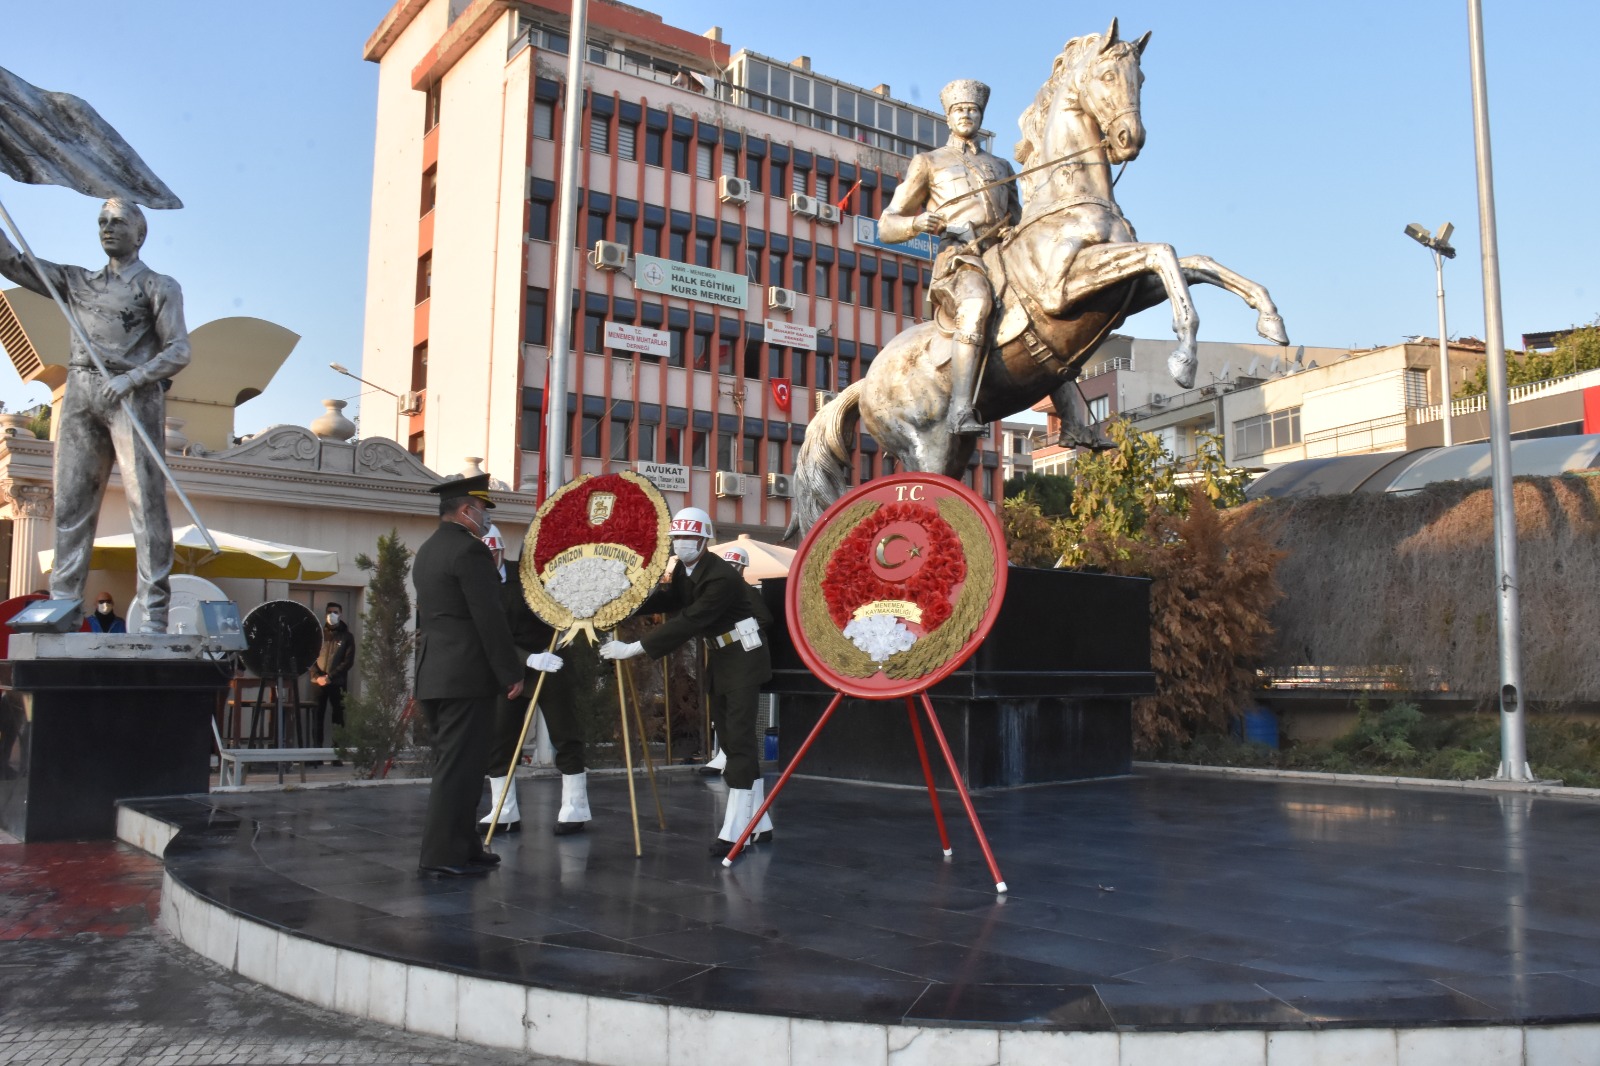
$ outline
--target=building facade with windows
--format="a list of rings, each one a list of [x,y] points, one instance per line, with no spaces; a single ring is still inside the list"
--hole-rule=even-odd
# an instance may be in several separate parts
[[[548,417],[568,418],[569,474],[651,468],[672,507],[702,505],[724,529],[772,535],[790,520],[786,484],[807,423],[821,401],[862,375],[889,338],[921,318],[932,264],[928,249],[877,245],[875,222],[913,155],[948,138],[942,115],[895,100],[886,85],[868,90],[816,73],[804,57],[787,63],[668,25],[647,11],[602,0],[590,3],[583,92],[566,91],[568,7],[559,0],[400,0],[366,43],[365,57],[380,66],[363,376],[399,397],[393,435],[432,468],[457,469],[472,457],[512,491],[534,491]],[[582,107],[577,247],[589,251],[601,240],[623,246],[632,274],[582,260],[575,269],[568,396],[545,397],[554,307],[561,131],[566,106]],[[969,470],[969,482],[988,499],[1002,496],[998,426]],[[894,467],[875,442],[862,434],[856,449],[861,480]],[[676,296],[671,283],[693,273],[711,281],[711,299]],[[386,419],[367,413],[366,427],[387,433]]]

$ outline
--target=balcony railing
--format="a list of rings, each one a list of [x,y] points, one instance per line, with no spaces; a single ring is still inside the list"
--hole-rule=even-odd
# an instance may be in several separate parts
[[[1508,390],[1509,402],[1515,403],[1546,396],[1570,392],[1600,385],[1600,368],[1514,386]],[[1481,394],[1476,396],[1452,399],[1450,409],[1453,417],[1486,411],[1488,396]],[[1410,425],[1420,425],[1441,420],[1443,416],[1443,404],[1434,404],[1409,409]]]

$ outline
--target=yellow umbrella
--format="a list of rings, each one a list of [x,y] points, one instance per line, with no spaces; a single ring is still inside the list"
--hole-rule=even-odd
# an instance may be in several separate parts
[[[174,530],[174,564],[177,571],[210,578],[258,578],[266,580],[314,581],[333,576],[338,570],[337,552],[276,543],[215,530],[211,531],[221,551],[214,558],[196,526],[190,524]],[[99,538],[94,543],[90,566],[94,570],[133,571],[135,567],[134,536],[130,533]],[[48,573],[53,565],[54,549],[39,551],[40,568]]]
[[[711,546],[709,550],[721,556],[725,550],[738,547],[749,554],[750,564],[743,576],[748,583],[755,584],[767,578],[787,577],[796,550],[751,539],[748,534],[741,534],[734,540]]]

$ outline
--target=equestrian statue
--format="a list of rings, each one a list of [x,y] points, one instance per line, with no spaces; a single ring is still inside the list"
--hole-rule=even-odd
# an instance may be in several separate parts
[[[1140,113],[1141,58],[1151,34],[1122,42],[1114,18],[1107,33],[1068,40],[1036,98],[1019,119],[1022,135],[1014,153],[1022,171],[981,150],[978,141],[989,89],[978,81],[955,80],[940,93],[951,132],[947,145],[915,157],[880,221],[880,238],[894,244],[928,232],[941,242],[929,292],[934,317],[901,331],[883,348],[865,375],[824,406],[812,420],[797,459],[794,515],[788,533],[804,533],[849,486],[853,433],[858,422],[906,469],[963,477],[987,421],[1025,410],[1048,395],[1061,424],[1062,446],[1099,444],[1072,401],[1078,375],[1097,347],[1129,316],[1168,300],[1178,343],[1167,364],[1173,379],[1186,390],[1194,385],[1198,319],[1188,289],[1192,283],[1214,284],[1233,293],[1258,312],[1257,330],[1266,340],[1288,345],[1281,318],[1265,288],[1203,256],[1178,256],[1170,245],[1139,241],[1114,198],[1111,168],[1137,158],[1146,138]]]

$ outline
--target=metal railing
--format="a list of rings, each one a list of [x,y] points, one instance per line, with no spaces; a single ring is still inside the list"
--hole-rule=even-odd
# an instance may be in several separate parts
[[[1565,393],[1600,385],[1600,368],[1513,386],[1508,389],[1509,401],[1515,403],[1550,395]],[[1452,417],[1487,411],[1487,395],[1480,394],[1475,396],[1452,399],[1450,408]],[[1420,425],[1441,420],[1443,416],[1443,403],[1417,407],[1409,409],[1410,425]]]

